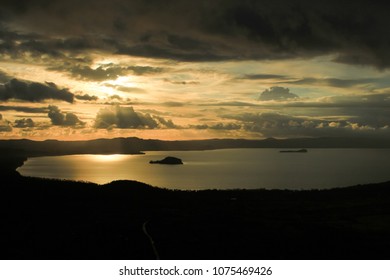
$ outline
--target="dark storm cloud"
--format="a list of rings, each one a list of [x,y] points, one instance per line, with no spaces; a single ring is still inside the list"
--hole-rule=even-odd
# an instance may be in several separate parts
[[[14,59],[30,57],[38,58],[43,55],[50,56],[57,58],[65,58],[61,51],[65,49],[61,46],[61,42],[57,39],[53,39],[44,37],[35,33],[28,34],[24,34],[16,31],[14,32],[4,28],[0,32],[0,51],[3,55],[7,55]]]
[[[351,2],[294,0],[292,1],[278,0],[273,1],[249,0],[183,1],[132,1],[116,0],[112,1],[96,0],[77,1],[69,0],[55,0],[53,1],[7,1],[8,4],[2,4],[3,20],[13,26],[25,26],[31,33],[52,34],[65,38],[62,43],[54,44],[45,50],[45,46],[32,41],[24,43],[23,48],[29,48],[38,52],[47,52],[56,55],[58,50],[65,49],[80,50],[88,48],[108,50],[123,54],[188,61],[217,61],[229,59],[266,59],[301,58],[334,53],[338,62],[351,64],[372,65],[382,69],[390,66],[390,55],[388,51],[390,44],[390,19],[387,14],[390,4],[363,0]],[[8,38],[8,49],[14,48],[12,38]]]
[[[218,52],[218,50],[214,51],[210,50],[206,51],[202,50],[198,51],[190,50],[184,50],[168,44],[166,46],[162,45],[144,44],[137,44],[129,46],[122,46],[118,49],[117,54],[123,54],[133,56],[147,57],[151,58],[164,59],[171,59],[180,61],[195,62],[220,61],[233,59],[234,57],[227,55],[223,55]]]
[[[279,87],[275,86],[265,90],[260,94],[259,100],[264,101],[269,101],[273,100],[276,101],[280,101],[292,99],[299,99],[298,95],[291,93],[289,89],[287,88]]]
[[[49,109],[48,116],[50,118],[51,122],[53,125],[64,126],[82,126],[85,124],[73,113],[62,113],[60,109],[56,106],[52,105],[47,108]]]
[[[110,50],[110,44],[99,38],[96,38],[92,36],[74,37],[71,35],[67,38],[60,39],[56,36],[42,35],[38,34],[41,30],[33,30],[32,33],[28,33],[17,31],[10,31],[6,28],[2,27],[0,22],[0,55],[3,55],[7,59],[12,59],[12,61],[19,61],[26,62],[31,61],[48,63],[51,65],[62,65],[60,66],[51,66],[51,68],[57,68],[62,69],[66,65],[76,65],[80,63],[90,63],[88,50]]]
[[[30,118],[22,118],[24,119],[19,119],[15,120],[15,121],[13,126],[17,128],[30,128],[35,126],[35,125],[34,121]]]
[[[144,114],[136,111],[131,107],[126,107],[115,106],[111,107],[105,108],[99,111],[96,117],[94,126],[97,128],[101,128],[110,129],[115,128],[126,129],[128,128],[139,129],[170,128],[176,127],[171,120],[166,120],[160,116],[156,116],[148,114],[149,113]]]
[[[74,95],[66,89],[59,89],[54,83],[48,82],[45,84],[34,82],[23,81],[15,79],[13,79],[8,82],[0,86],[0,100],[5,101],[15,99],[33,102],[38,102],[50,99],[60,100],[72,103],[74,99]]]

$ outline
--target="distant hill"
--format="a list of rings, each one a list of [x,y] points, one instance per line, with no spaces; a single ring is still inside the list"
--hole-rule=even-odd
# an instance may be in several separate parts
[[[129,138],[100,139],[84,141],[62,141],[54,140],[36,141],[24,139],[16,140],[0,140],[0,149],[4,151],[18,151],[17,153],[29,156],[56,155],[77,154],[111,154],[115,153],[130,154],[138,154],[144,151],[161,151],[184,150],[206,150],[236,148],[390,148],[390,142],[386,139],[360,138],[340,138],[334,137],[283,139],[278,139],[270,138],[258,140],[238,139],[218,139],[196,140],[184,140],[168,141],[152,139],[143,139],[133,137]]]

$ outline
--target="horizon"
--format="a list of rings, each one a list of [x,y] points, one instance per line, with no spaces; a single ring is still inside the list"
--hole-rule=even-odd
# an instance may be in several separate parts
[[[315,2],[303,0],[253,1],[207,1],[203,2],[161,1],[157,0],[152,2],[116,0],[109,2],[102,0],[70,1],[58,0],[52,1],[36,0],[32,1],[6,1],[0,8],[0,139],[58,140],[74,141],[136,137],[141,139],[172,140],[244,139],[250,140],[337,137],[380,139],[390,139],[390,58],[388,51],[390,44],[389,18],[385,6],[363,1],[342,5],[339,1]]]
[[[256,141],[254,142],[263,141],[274,141],[313,140],[321,140],[325,139],[336,140],[346,140],[344,139],[353,140],[361,140],[368,141],[369,144],[371,140],[383,141],[387,141],[387,138],[375,137],[356,137],[348,136],[344,137],[332,136],[308,137],[302,137],[280,138],[275,137],[259,138],[220,138],[216,137],[212,138],[202,138],[180,139],[167,139],[167,140],[155,138],[145,138],[134,136],[117,136],[115,137],[102,137],[86,139],[60,139],[50,138],[40,139],[18,138],[0,139],[0,141],[5,141],[12,140],[20,141],[24,140],[40,142],[51,141],[69,142],[74,141],[78,141],[82,142],[86,141],[103,140],[131,139],[134,139],[146,141],[160,141],[164,142],[191,141]]]

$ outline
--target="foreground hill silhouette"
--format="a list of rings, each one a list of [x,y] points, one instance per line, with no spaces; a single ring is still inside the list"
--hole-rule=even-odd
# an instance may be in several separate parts
[[[157,255],[153,251],[147,234],[153,238],[160,259],[390,259],[390,182],[369,185],[318,191],[256,190],[238,190],[176,191],[157,188],[136,181],[117,181],[104,185],[81,182],[23,177],[10,170],[24,161],[22,156],[11,164],[2,164],[2,174],[3,182],[0,189],[2,221],[2,228],[0,232],[1,259],[155,259]]]

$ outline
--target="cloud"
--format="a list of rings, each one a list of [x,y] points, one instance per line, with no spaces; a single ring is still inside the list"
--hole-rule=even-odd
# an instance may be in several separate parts
[[[223,117],[230,119],[234,119],[242,122],[242,128],[249,132],[256,132],[265,137],[280,137],[284,138],[295,137],[328,137],[332,136],[336,137],[347,136],[368,136],[383,135],[383,133],[389,133],[388,125],[378,126],[371,126],[368,124],[360,123],[355,120],[351,120],[347,119],[343,120],[333,120],[328,118],[314,117],[307,117],[295,116],[273,112],[266,112],[262,113],[248,113],[232,115],[226,115]]]
[[[162,117],[154,115],[153,114],[154,119],[155,119],[163,126],[167,128],[177,128],[179,127],[175,125],[172,120],[166,120]]]
[[[12,127],[9,121],[8,121],[4,119],[3,118],[2,114],[0,114],[0,132],[8,132],[12,131]]]
[[[114,85],[107,83],[103,84],[108,87],[110,87],[116,89],[116,90],[128,93],[145,93],[145,90],[141,89],[143,88],[134,87],[130,87],[124,86]]]
[[[34,121],[30,118],[22,118],[24,119],[19,119],[15,120],[14,125],[14,127],[19,128],[30,128],[35,126],[35,125]]]
[[[174,101],[165,101],[167,102],[163,102],[162,105],[169,107],[182,107],[186,105],[186,103]]]
[[[200,129],[200,130],[204,129],[221,130],[240,130],[242,127],[242,125],[238,123],[217,123],[215,124],[210,124],[212,125],[207,124],[195,125],[190,125],[190,128]]]
[[[74,65],[70,62],[66,65],[56,66],[48,68],[49,70],[62,71],[66,71],[72,76],[78,79],[83,80],[97,81],[114,80],[120,76],[124,76],[129,74],[136,75],[147,75],[160,73],[164,71],[164,69],[159,67],[145,66],[123,66],[112,64],[114,63],[103,64],[95,68],[91,68],[90,66],[86,65],[82,65],[78,64]]]
[[[9,75],[4,72],[0,70],[0,83],[4,83],[7,82],[12,79]]]
[[[12,99],[15,99],[33,102],[38,102],[50,99],[60,100],[72,103],[74,99],[74,94],[70,92],[66,89],[59,89],[54,83],[46,82],[46,84],[39,83],[35,82],[22,81],[15,79],[13,79],[8,82],[0,86],[0,100],[5,101]]]
[[[87,80],[98,81],[111,80],[115,80],[120,76],[125,74],[126,71],[123,67],[113,66],[109,65],[103,65],[98,67],[94,69],[88,66],[82,66],[78,65],[68,68],[58,67],[60,68],[52,68],[52,70],[66,70],[70,72],[72,76],[78,79]]]
[[[117,105],[99,110],[94,123],[95,128],[101,128],[110,129],[115,128],[126,129],[128,128],[139,129],[170,128],[176,127],[172,121],[173,120],[166,120],[162,117],[148,114],[149,113],[144,114],[136,111],[131,107],[121,107]]]
[[[280,80],[281,79],[289,79],[289,77],[284,75],[270,74],[248,74],[243,76],[239,77],[239,79],[256,80],[265,80],[276,79]]]
[[[323,85],[341,88],[345,88],[357,86],[361,85],[365,85],[374,83],[378,81],[378,79],[373,78],[351,79],[326,78],[323,79],[313,78],[308,77],[306,78],[288,82],[291,84],[306,85]]]
[[[144,57],[154,58],[159,59],[169,59],[181,61],[192,62],[198,62],[217,61],[230,60],[234,58],[229,56],[221,53],[217,51],[211,49],[211,45],[209,49],[195,50],[194,49],[188,50],[179,48],[177,45],[173,45],[169,43],[165,45],[146,43],[148,44],[140,43],[135,45],[125,46],[119,46],[117,53],[126,55]]]
[[[291,99],[295,99],[299,98],[298,95],[291,93],[289,89],[287,88],[286,88],[275,86],[265,90],[260,94],[259,100],[264,101],[271,101],[269,100],[281,101]]]
[[[14,111],[28,113],[47,113],[48,109],[47,107],[36,107],[18,106],[10,106],[0,105],[0,111]]]
[[[122,97],[116,94],[114,95],[112,95],[108,97],[108,99],[113,100],[123,101],[122,100],[124,99]]]
[[[276,83],[286,83],[300,85],[318,85],[335,87],[342,88],[354,87],[355,86],[372,84],[381,81],[381,79],[375,78],[346,79],[334,78],[322,78],[306,77],[298,79],[291,76],[271,74],[250,74],[244,75],[237,79],[256,80],[280,80]]]
[[[390,93],[379,93],[377,94],[349,95],[331,96],[322,97],[316,100],[312,101],[293,101],[285,104],[282,106],[286,107],[319,108],[317,109],[326,108],[339,108],[343,110],[347,110],[349,108],[366,108],[379,109],[381,108],[386,109],[390,109]]]
[[[60,109],[57,106],[51,105],[47,108],[49,109],[48,116],[50,119],[53,125],[64,126],[82,126],[85,124],[73,113],[62,113]]]
[[[162,72],[166,69],[160,67],[144,66],[129,66],[125,69],[131,71],[133,75],[140,75],[157,74]]]
[[[5,41],[0,51],[12,53],[13,49],[23,49],[26,53],[30,50],[39,54],[61,55],[68,51],[75,52],[90,49],[139,56],[190,61],[214,61],[229,60],[305,58],[333,54],[337,62],[362,65],[372,65],[382,69],[390,66],[390,55],[388,51],[390,44],[390,20],[386,12],[390,6],[386,3],[359,0],[347,5],[335,0],[323,2],[304,0],[277,0],[273,1],[257,0],[238,1],[234,0],[197,1],[184,2],[179,0],[165,1],[135,1],[115,0],[108,2],[104,0],[67,1],[53,0],[48,4],[44,1],[7,1],[2,6],[5,15],[4,20],[8,26],[23,26],[24,34],[45,34],[31,38],[21,34],[13,34],[5,31]]]
[[[75,98],[79,100],[91,101],[95,101],[98,100],[98,97],[93,95],[85,94],[83,95],[75,95]]]
[[[201,84],[197,81],[186,81],[176,80],[164,79],[165,82],[178,85],[190,85]]]
[[[283,104],[284,108],[290,111],[293,110],[307,113],[312,111],[311,115],[323,116],[323,118],[334,116],[338,119],[348,120],[349,121],[364,126],[368,126],[377,129],[386,126],[390,126],[390,93],[382,93],[378,94],[352,95],[322,97],[314,101],[294,101]]]
[[[2,40],[0,43],[0,53],[11,57],[16,60],[20,58],[27,59],[32,57],[36,59],[41,59],[45,60],[47,57],[59,59],[66,59],[70,53],[75,54],[81,53],[89,49],[94,49],[98,44],[102,47],[105,47],[104,41],[95,39],[91,36],[74,36],[67,34],[70,36],[61,36],[64,38],[59,38],[56,36],[48,36],[48,34],[43,34],[38,30],[31,30],[31,32],[21,32],[10,28],[8,24],[3,24],[9,20],[13,21],[10,13],[8,16],[2,23],[0,17],[0,33]],[[45,17],[44,15],[39,17],[44,21]]]

